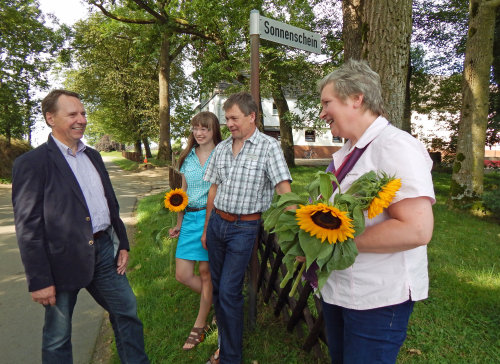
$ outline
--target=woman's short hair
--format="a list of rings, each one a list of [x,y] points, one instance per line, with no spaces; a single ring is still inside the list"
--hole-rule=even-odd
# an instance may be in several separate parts
[[[369,110],[378,115],[385,114],[380,77],[376,72],[371,69],[366,61],[362,60],[356,60],[350,59],[340,67],[326,76],[318,82],[318,89],[320,93],[326,85],[332,84],[337,97],[343,100],[351,96],[363,94],[363,109]]]

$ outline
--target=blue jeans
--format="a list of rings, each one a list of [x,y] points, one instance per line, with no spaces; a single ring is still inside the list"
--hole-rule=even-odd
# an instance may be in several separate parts
[[[144,347],[143,326],[137,315],[136,298],[125,275],[119,275],[116,271],[116,265],[114,259],[112,239],[107,234],[103,234],[100,238],[95,241],[95,268],[93,280],[86,289],[101,306],[108,311],[111,323],[114,331],[117,350],[122,363],[138,364],[149,363]],[[58,292],[56,289],[56,306],[46,306],[42,345],[42,364],[64,364],[73,363],[71,338],[72,316],[79,290]]]
[[[215,308],[220,339],[220,364],[240,364],[242,360],[243,322],[243,310],[244,300],[242,292],[246,268],[250,260],[253,248],[260,226],[260,220],[227,222],[214,212],[212,212],[207,229],[207,244],[213,289],[213,302]]]
[[[414,302],[409,300],[400,304],[367,310],[353,310],[322,302],[323,312],[327,336],[328,345],[332,364],[364,364],[395,363],[400,349],[406,337],[408,321],[413,309]]]

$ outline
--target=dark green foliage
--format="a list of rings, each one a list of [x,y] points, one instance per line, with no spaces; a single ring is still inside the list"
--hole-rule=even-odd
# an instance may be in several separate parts
[[[485,175],[484,190],[482,198],[484,207],[490,211],[494,217],[500,220],[500,172],[496,171],[494,172],[486,173]]]
[[[38,7],[38,3],[33,0],[14,0],[12,1],[0,1],[0,134],[5,135],[9,143],[11,137],[21,137],[25,134],[29,134],[31,128],[34,123],[38,102],[35,95],[36,88],[47,88],[47,72],[54,60],[54,56],[61,45],[67,30],[64,26],[56,31],[46,26],[44,17]]]

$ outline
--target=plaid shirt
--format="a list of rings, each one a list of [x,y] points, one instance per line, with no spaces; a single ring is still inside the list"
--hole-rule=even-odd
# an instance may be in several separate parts
[[[206,206],[207,203],[208,191],[211,185],[210,183],[203,180],[203,176],[213,152],[210,155],[204,166],[201,166],[200,162],[194,148],[192,148],[181,166],[180,171],[184,175],[187,184],[188,206],[194,208],[198,208]]]
[[[204,180],[218,185],[217,192],[214,203],[216,208],[233,214],[250,214],[267,210],[271,203],[275,186],[282,181],[291,180],[291,176],[285,161],[280,145],[277,140],[256,130],[253,135],[245,141],[243,147],[236,157],[233,157],[232,146],[233,139],[231,137],[218,144],[214,151],[204,176]]]

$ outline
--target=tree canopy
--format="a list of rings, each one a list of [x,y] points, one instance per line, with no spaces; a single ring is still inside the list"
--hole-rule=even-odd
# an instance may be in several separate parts
[[[37,110],[36,89],[42,89],[47,87],[47,73],[54,60],[53,56],[56,54],[64,39],[64,35],[67,29],[63,27],[56,31],[45,25],[45,17],[40,10],[37,0],[16,0],[8,1],[2,0],[0,4],[0,133],[6,136],[9,141],[11,137],[19,137],[30,134]]]

